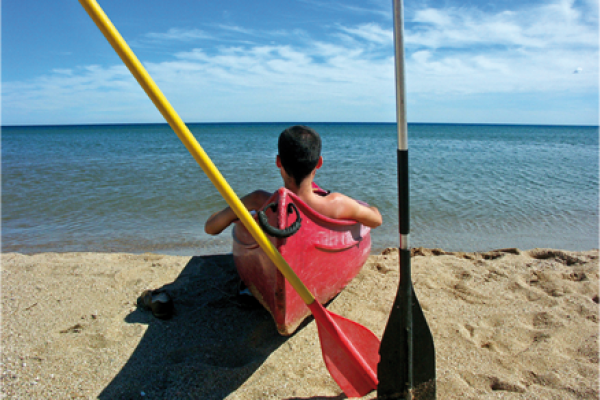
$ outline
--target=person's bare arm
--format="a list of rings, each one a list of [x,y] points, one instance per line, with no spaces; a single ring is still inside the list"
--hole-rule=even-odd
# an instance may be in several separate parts
[[[216,235],[220,233],[238,218],[230,207],[227,207],[222,210],[211,215],[205,223],[205,232],[212,235]],[[241,200],[248,210],[258,210],[268,200],[271,195],[272,194],[262,190],[258,190],[241,198]]]
[[[382,224],[382,216],[376,207],[361,204],[354,199],[338,193],[334,193],[329,196],[332,196],[331,204],[335,218],[344,219],[350,219],[359,222],[368,227],[375,228]]]

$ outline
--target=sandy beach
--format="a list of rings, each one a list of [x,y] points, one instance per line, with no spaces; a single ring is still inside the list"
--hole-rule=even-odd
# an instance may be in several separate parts
[[[2,257],[2,398],[15,399],[266,399],[345,399],[324,366],[315,322],[311,318],[291,337],[280,337],[269,314],[252,300],[242,301],[237,294],[238,277],[230,255],[191,257],[114,253],[47,253],[32,255],[5,253]],[[598,321],[598,250],[578,252],[545,249],[523,250],[510,249],[479,253],[452,253],[439,250],[413,249],[413,282],[436,343],[438,399],[597,399],[599,394]],[[359,275],[327,308],[369,328],[381,338],[399,281],[397,251],[389,249],[378,255],[372,255]],[[136,306],[136,299],[144,290],[163,287],[173,296],[177,313],[171,320],[160,320]],[[375,391],[364,398],[377,398]]]

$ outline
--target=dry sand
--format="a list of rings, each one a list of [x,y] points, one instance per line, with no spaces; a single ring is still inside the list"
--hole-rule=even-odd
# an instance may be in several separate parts
[[[315,322],[311,319],[290,338],[279,337],[268,313],[251,301],[241,301],[236,295],[237,277],[230,254],[192,258],[149,254],[51,253],[32,255],[2,253],[2,398],[33,399],[99,398],[104,399],[345,399],[329,375],[322,361]],[[598,399],[598,251],[576,252],[542,249],[528,251],[510,250],[481,253],[448,253],[438,250],[414,249],[413,276],[416,291],[434,337],[437,355],[438,399]],[[399,281],[397,252],[387,249],[382,255],[371,256],[362,271],[327,308],[370,328],[378,337],[382,335]],[[173,295],[178,314],[168,322],[156,319],[149,312],[136,308],[136,299],[144,289],[164,287]],[[376,398],[375,391],[364,398]]]

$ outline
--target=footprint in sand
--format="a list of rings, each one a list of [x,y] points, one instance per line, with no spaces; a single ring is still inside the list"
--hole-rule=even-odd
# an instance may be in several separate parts
[[[526,392],[526,388],[521,383],[513,382],[508,378],[491,375],[479,374],[475,374],[465,371],[461,373],[461,378],[471,387],[483,393],[488,393],[490,389],[494,392],[498,391],[502,391],[518,393],[522,393]]]
[[[495,332],[495,327],[484,326],[488,324],[478,325],[473,325],[468,323],[458,329],[459,333],[468,341],[472,343],[477,347],[486,349],[494,352],[501,353],[501,352],[494,340]]]
[[[514,278],[511,278],[511,281],[506,288],[511,292],[521,297],[525,298],[525,300],[538,303],[541,307],[554,307],[558,305],[558,301],[548,294],[549,293],[536,286],[539,280],[537,276],[525,281],[518,276]]]
[[[520,384],[516,383],[512,383],[495,376],[489,377],[490,384],[490,388],[494,391],[505,391],[519,393],[524,393],[527,389]]]
[[[539,312],[534,315],[532,320],[532,324],[535,329],[552,329],[564,326],[564,323],[560,319],[560,318],[554,315],[547,312]]]
[[[70,333],[80,333],[84,330],[84,326],[82,324],[78,323],[68,328],[62,330],[59,332],[63,334]]]

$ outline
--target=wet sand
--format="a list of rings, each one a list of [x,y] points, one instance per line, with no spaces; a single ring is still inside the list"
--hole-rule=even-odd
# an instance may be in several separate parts
[[[33,255],[2,253],[2,398],[29,399],[99,398],[104,399],[338,399],[346,398],[325,369],[315,323],[311,318],[291,337],[280,337],[269,314],[254,301],[237,295],[238,278],[230,255],[183,257],[151,254],[95,253],[48,253]],[[574,252],[546,249],[523,251],[512,249],[482,253],[451,253],[440,250],[414,249],[412,262],[414,287],[433,334],[436,350],[438,399],[598,399],[598,338],[598,251]],[[359,275],[327,308],[371,329],[379,338],[383,333],[399,280],[397,251],[389,249],[378,255],[372,255]],[[160,320],[136,306],[136,299],[144,290],[163,287],[173,296],[177,313],[171,320]],[[375,391],[364,398],[377,398]]]

